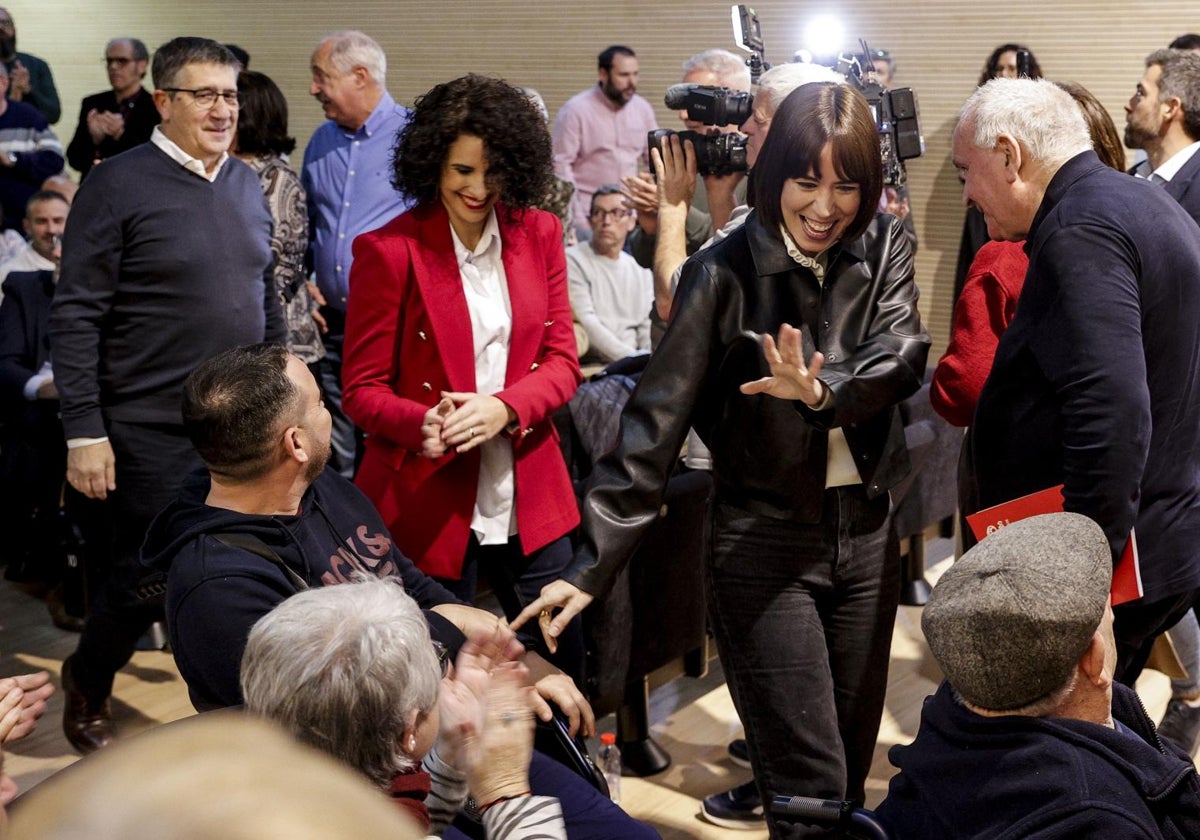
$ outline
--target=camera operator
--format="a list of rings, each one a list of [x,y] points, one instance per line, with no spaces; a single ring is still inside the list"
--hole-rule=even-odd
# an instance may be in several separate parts
[[[735,206],[745,202],[745,172],[693,177],[693,192],[686,220],[687,255],[693,253],[718,229],[726,223]],[[638,224],[629,237],[629,250],[638,263],[647,268],[652,268],[658,231],[658,199],[655,181],[650,172],[624,178],[624,193],[638,213]],[[722,49],[710,49],[692,56],[683,63],[683,83],[727,88],[734,92],[748,93],[751,87],[750,72],[744,60],[732,52]],[[678,115],[688,130],[703,134],[712,132],[726,134],[736,132],[739,125],[733,124],[715,127],[691,120],[686,110],[681,110]]]
[[[911,211],[907,185],[886,186],[880,202],[880,211],[894,215],[904,223],[904,232],[910,243],[915,256],[918,246],[917,237]],[[885,91],[894,88],[895,61],[887,49],[873,49],[869,55],[874,71],[876,81]]]

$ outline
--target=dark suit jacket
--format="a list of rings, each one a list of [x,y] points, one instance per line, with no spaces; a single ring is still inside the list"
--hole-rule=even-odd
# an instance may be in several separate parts
[[[22,392],[26,382],[39,371],[50,355],[48,321],[50,306],[54,291],[53,272],[44,270],[10,273],[3,284],[4,299],[0,304],[0,395],[7,415],[27,404]]]
[[[1190,158],[1171,180],[1164,185],[1164,189],[1179,203],[1196,222],[1200,225],[1200,151]]]
[[[1014,319],[1000,340],[992,371],[982,391],[975,418],[973,450],[983,508],[1064,482],[1066,509],[1090,516],[1103,527],[1116,557],[1135,523],[1147,599],[1154,600],[1200,587],[1200,468],[1200,229],[1164,190],[1108,168],[1090,150],[1066,162],[1052,179],[1025,242],[1031,263]]]
[[[67,149],[66,156],[70,165],[81,173],[81,179],[85,178],[95,163],[112,157],[148,141],[154,128],[160,121],[160,116],[154,103],[152,93],[141,87],[134,97],[134,103],[123,134],[118,140],[106,136],[99,145],[94,144],[87,127],[87,115],[92,109],[116,113],[120,111],[115,93],[111,90],[85,97],[82,101],[76,131]]]
[[[421,457],[423,415],[440,400],[440,392],[475,392],[476,384],[471,321],[446,211],[440,202],[420,206],[354,241],[345,337],[343,376],[345,412],[369,435],[356,483],[376,505],[399,547],[427,574],[457,579],[466,553],[480,467],[479,450],[432,459]],[[566,534],[579,522],[579,514],[551,415],[572,397],[580,381],[559,220],[541,210],[515,211],[496,205],[503,261],[511,304],[512,324],[504,389],[495,395],[516,413],[519,429],[512,439],[517,527],[522,549],[528,553]]]

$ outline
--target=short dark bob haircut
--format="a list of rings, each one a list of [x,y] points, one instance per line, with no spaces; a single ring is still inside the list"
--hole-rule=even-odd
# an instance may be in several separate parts
[[[243,70],[238,76],[239,110],[237,128],[237,150],[241,153],[286,155],[295,150],[296,140],[288,135],[288,107],[286,98],[273,80],[260,72]]]
[[[1012,51],[1017,52],[1023,50],[1029,52],[1030,62],[1030,78],[1037,79],[1043,78],[1042,70],[1032,51],[1027,46],[1011,43],[1007,43],[999,46],[993,50],[986,63],[977,86],[982,86],[995,77],[999,69],[1000,57],[1006,52]]]
[[[881,148],[876,125],[865,96],[847,85],[831,82],[802,84],[786,97],[772,119],[769,132],[755,163],[752,184],[754,205],[763,225],[771,235],[778,237],[782,220],[781,197],[787,180],[808,176],[823,177],[819,168],[821,152],[826,143],[832,143],[832,155],[837,177],[859,184],[861,202],[858,212],[844,233],[843,240],[853,239],[865,232],[876,214],[883,186]]]
[[[461,135],[471,135],[482,139],[488,163],[488,180],[499,190],[501,202],[510,209],[523,209],[538,205],[548,193],[552,177],[551,140],[542,115],[522,90],[496,78],[475,74],[470,74],[436,86],[416,100],[410,121],[399,133],[393,155],[393,184],[398,191],[422,205],[438,201],[440,180],[450,145]]]

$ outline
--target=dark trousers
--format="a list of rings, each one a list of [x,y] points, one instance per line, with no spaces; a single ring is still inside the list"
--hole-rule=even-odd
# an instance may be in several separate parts
[[[823,518],[818,524],[803,524],[756,514],[718,502],[713,509],[706,580],[709,615],[732,698],[745,728],[755,780],[765,803],[778,794],[862,800],[884,704],[892,633],[899,595],[899,545],[891,523],[889,498],[868,500],[861,485],[825,490]],[[824,836],[824,832],[802,825],[780,824],[767,814],[771,837]]]
[[[455,596],[468,603],[473,602],[480,574],[488,581],[508,620],[515,618],[527,604],[537,599],[543,586],[560,578],[572,559],[572,551],[567,537],[560,538],[526,556],[522,553],[518,536],[511,537],[507,544],[482,546],[472,533],[464,562],[461,579],[436,578]],[[527,648],[531,648],[569,675],[582,687],[584,648],[581,618],[576,617],[558,638],[558,651],[551,656],[536,622],[523,627],[518,635]]]
[[[112,529],[107,573],[100,584],[77,649],[71,658],[71,670],[77,686],[96,705],[111,694],[114,675],[130,660],[139,637],[163,614],[161,597],[147,602],[138,598],[137,588],[149,573],[140,563],[140,549],[153,516],[175,498],[185,476],[201,464],[181,426],[136,424],[110,420],[108,431],[116,462],[116,491],[108,495]]]
[[[345,323],[345,312],[326,306],[321,309],[321,313],[325,318],[330,331],[322,336],[327,355],[312,366],[326,406],[331,415],[332,423],[330,466],[345,478],[352,480],[357,467],[360,453],[358,437],[359,433],[355,425],[342,409],[342,367]]]
[[[1196,604],[1200,602],[1200,589],[1186,592],[1150,602],[1135,601],[1115,607],[1113,629],[1117,650],[1116,680],[1133,689],[1150,655],[1156,637],[1172,627]]]

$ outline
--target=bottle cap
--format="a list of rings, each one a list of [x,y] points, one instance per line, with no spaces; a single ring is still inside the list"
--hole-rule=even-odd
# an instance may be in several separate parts
[[[607,732],[601,734],[600,738],[602,745],[615,745],[616,741],[616,737],[615,733]]]

